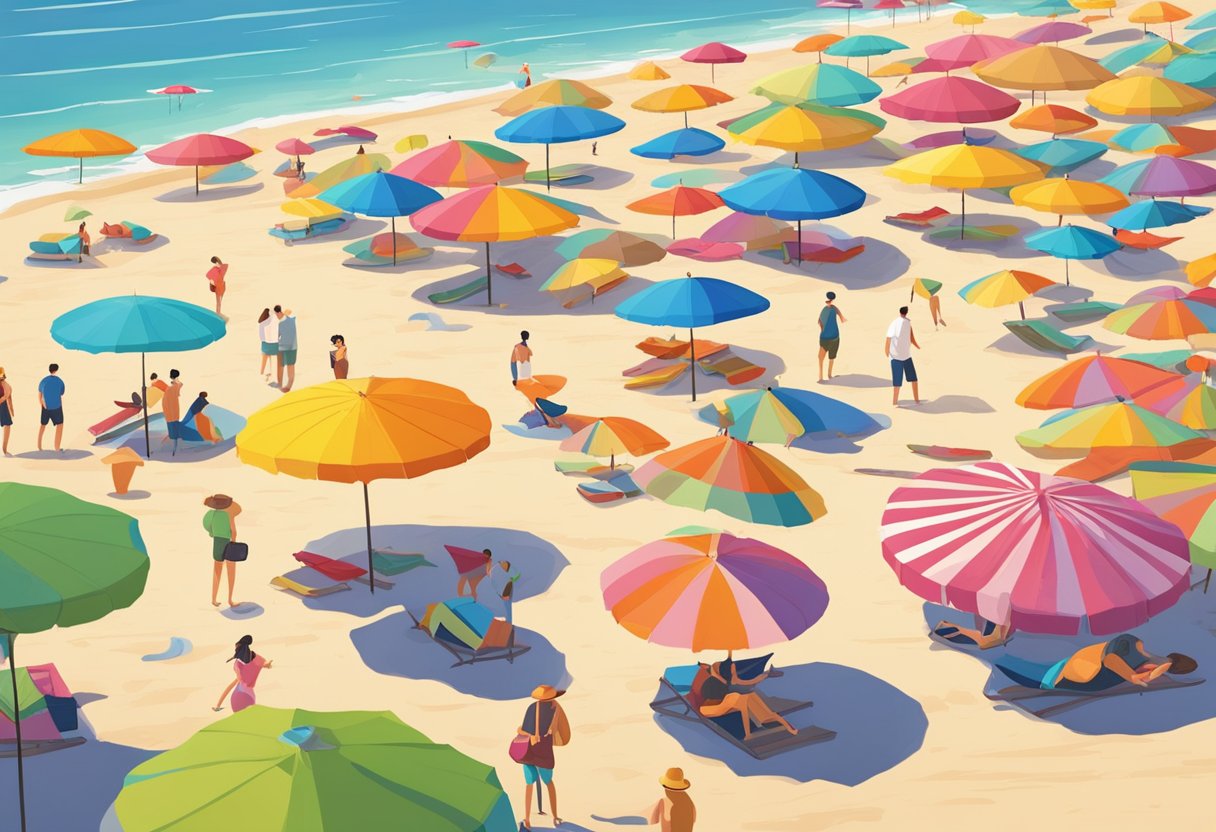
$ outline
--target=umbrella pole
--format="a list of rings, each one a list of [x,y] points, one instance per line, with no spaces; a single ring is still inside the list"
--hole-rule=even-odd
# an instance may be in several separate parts
[[[79,167],[78,184],[82,184],[83,180],[83,157],[81,157],[79,161]]]
[[[684,115],[684,125],[685,129],[688,129],[688,118],[687,111],[685,111],[683,115]]]
[[[797,222],[797,230],[796,232],[797,236],[795,241],[797,253],[797,261],[799,268],[802,263],[801,232],[801,218]]]
[[[368,570],[369,588],[372,594],[374,594],[375,584],[375,580],[373,568],[373,556],[371,532],[370,509],[368,486],[366,482],[362,482],[365,511],[365,523],[367,544],[368,560]]]
[[[546,152],[546,188],[547,192],[551,192],[551,180],[550,157],[550,146],[547,142],[545,146]]]
[[[1069,267],[1069,262],[1067,258],[1065,258],[1066,285],[1066,286],[1070,286]]]
[[[692,389],[692,401],[696,402],[696,361],[694,332],[691,326],[689,330],[690,338],[689,346],[690,350],[690,374]]]
[[[487,305],[492,305],[492,280],[490,256],[490,244],[487,240],[485,244],[486,264],[487,290]]]
[[[393,254],[393,265],[397,266],[397,245],[395,227],[395,217],[391,217],[392,248]]]
[[[676,235],[676,216],[673,209],[672,222],[672,236],[674,241]]]
[[[195,165],[196,179],[196,195],[200,194],[199,193],[199,166]]]
[[[1019,309],[1022,321],[1026,320],[1025,312],[1024,307],[1024,302],[1019,300]]]
[[[961,197],[961,212],[960,239],[961,240],[965,239],[965,220],[966,216],[965,197],[965,189],[960,189]]]
[[[14,649],[15,637],[10,631],[7,635],[8,643],[8,656],[14,707],[14,721],[17,751],[16,755],[19,798],[20,830],[26,832],[26,819],[24,785],[23,754],[20,709],[18,698],[17,677],[17,668]]]
[[[150,458],[151,454],[147,400],[147,392],[146,353],[141,353],[141,388],[144,428],[146,448],[146,456]]]

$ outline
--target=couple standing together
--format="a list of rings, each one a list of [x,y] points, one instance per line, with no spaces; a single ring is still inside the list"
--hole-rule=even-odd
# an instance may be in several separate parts
[[[259,372],[269,382],[268,364],[270,357],[275,359],[276,384],[283,393],[289,392],[294,384],[298,347],[298,339],[296,319],[291,309],[285,309],[277,304],[273,309],[265,308],[258,319],[261,359]],[[287,376],[287,382],[284,386],[283,379],[285,369]]]

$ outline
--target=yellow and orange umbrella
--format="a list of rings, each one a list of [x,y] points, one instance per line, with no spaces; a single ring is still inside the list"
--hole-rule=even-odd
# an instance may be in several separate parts
[[[1049,133],[1053,135],[1065,135],[1090,129],[1098,125],[1098,121],[1085,113],[1065,106],[1053,104],[1043,104],[1022,111],[1009,122],[1011,127]]]
[[[1039,211],[1060,216],[1067,215],[1081,215],[1090,216],[1115,212],[1129,205],[1128,197],[1117,188],[1098,182],[1070,179],[1066,177],[1046,179],[1013,188],[1009,193],[1013,203]]]
[[[298,198],[282,203],[280,207],[283,212],[296,216],[312,219],[323,217],[339,216],[343,213],[342,209],[320,199],[316,198]]]
[[[627,76],[631,79],[652,81],[669,79],[671,77],[669,73],[653,61],[643,61],[631,69]]]
[[[972,26],[974,32],[974,26],[984,22],[987,18],[983,15],[969,10],[964,10],[956,13],[952,18],[952,23],[962,26]]]
[[[651,428],[635,420],[623,417],[602,417],[561,442],[560,449],[566,451],[576,451],[594,457],[610,456],[610,467],[615,469],[615,456],[627,454],[634,456],[641,456],[659,451],[669,446],[669,441]]]
[[[319,173],[313,178],[300,184],[290,191],[289,195],[295,198],[315,197],[329,188],[359,176],[378,171],[388,171],[392,166],[388,156],[383,154],[357,153],[351,157],[336,164]]]
[[[616,260],[601,258],[575,258],[561,265],[539,288],[545,291],[558,292],[584,285],[590,285],[595,288],[628,277]]]
[[[793,48],[793,52],[806,53],[818,53],[820,62],[822,60],[822,54],[827,48],[844,39],[844,37],[837,34],[827,33],[823,33],[810,36],[798,42]]]
[[[982,277],[968,284],[959,290],[959,295],[970,304],[991,308],[1017,303],[1023,320],[1025,320],[1024,301],[1038,292],[1057,283],[1034,273],[1018,270],[1003,270]]]
[[[633,102],[632,107],[646,112],[669,113],[684,113],[685,128],[688,126],[687,112],[712,107],[733,100],[732,96],[713,87],[701,85],[683,84],[665,88],[649,94]]]
[[[1157,413],[1195,430],[1216,430],[1216,389],[1205,383],[1201,374],[1194,373],[1187,376],[1175,376],[1168,382],[1145,393],[1136,399],[1137,403]]]
[[[1189,282],[1193,285],[1206,288],[1216,277],[1216,252],[1189,262],[1185,268],[1185,273]]]
[[[83,182],[83,159],[90,158],[127,155],[136,151],[135,146],[120,137],[104,131],[86,128],[67,131],[42,138],[24,147],[23,151],[30,155],[50,157],[75,158],[79,160],[79,182]]]
[[[1053,452],[1066,455],[1087,454],[1093,449],[1136,447],[1149,448],[1168,447],[1204,437],[1202,434],[1136,404],[1122,401],[1116,401],[1077,409],[1050,417],[1038,428],[1019,433],[1015,439],[1023,448],[1045,452],[1049,455]]]
[[[1194,298],[1183,297],[1131,305],[1110,313],[1103,321],[1104,327],[1115,332],[1146,340],[1184,340],[1196,335],[1216,332],[1216,306]]]
[[[517,116],[536,108],[546,106],[580,106],[595,109],[604,109],[611,105],[612,99],[584,82],[566,79],[551,79],[526,88],[512,96],[493,110],[499,114],[511,117]]]
[[[1170,117],[1182,115],[1202,110],[1216,103],[1216,99],[1204,92],[1182,83],[1152,76],[1141,75],[1123,77],[1103,83],[1086,96],[1086,101],[1096,109],[1109,115],[1128,116]]]
[[[1170,23],[1170,39],[1173,40],[1173,23],[1191,17],[1192,13],[1171,3],[1155,0],[1139,7],[1132,11],[1128,18],[1129,22],[1143,24],[1145,34],[1149,24]]]
[[[979,78],[993,85],[1008,89],[1037,91],[1081,90],[1090,89],[1115,78],[1114,74],[1090,58],[1057,46],[1040,44],[975,64],[972,69]]]
[[[715,193],[706,189],[679,185],[627,204],[629,210],[652,215],[668,216],[672,217],[672,236],[675,237],[676,217],[701,214],[724,206],[722,199]]]
[[[864,111],[810,104],[786,105],[777,103],[734,121],[727,128],[731,135],[748,144],[778,148],[793,153],[824,151],[849,147],[864,143],[879,133],[885,126],[885,120]]]
[[[1134,496],[1161,518],[1178,526],[1188,538],[1192,563],[1208,569],[1204,587],[1206,593],[1216,561],[1216,495],[1216,466],[1171,462],[1139,462],[1132,465],[1129,470]]]
[[[1033,381],[1018,394],[1015,400],[1022,407],[1045,410],[1084,407],[1122,399],[1129,400],[1181,376],[1143,362],[1102,355],[1096,355],[1072,360]]]

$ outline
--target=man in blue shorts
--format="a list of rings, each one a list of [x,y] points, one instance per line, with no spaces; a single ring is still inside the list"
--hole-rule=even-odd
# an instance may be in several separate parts
[[[838,351],[840,339],[839,323],[847,322],[840,310],[834,304],[836,293],[830,290],[826,295],[826,300],[818,319],[818,323],[820,331],[818,360],[819,370],[819,382],[824,382],[824,358],[828,358],[828,367],[827,378],[832,379],[834,362]]]
[[[893,405],[898,406],[900,391],[905,377],[911,385],[915,403],[919,404],[918,378],[911,354],[911,348],[921,349],[915,338],[911,322],[907,317],[908,307],[904,306],[899,308],[899,315],[890,325],[886,334],[884,351],[890,361],[893,390]]]
[[[41,452],[44,432],[48,423],[55,425],[54,447],[56,451],[61,451],[61,443],[63,431],[63,396],[66,390],[64,382],[58,375],[59,365],[53,363],[49,365],[49,374],[42,379],[38,386],[38,393],[41,410],[40,424],[37,441],[37,447]]]

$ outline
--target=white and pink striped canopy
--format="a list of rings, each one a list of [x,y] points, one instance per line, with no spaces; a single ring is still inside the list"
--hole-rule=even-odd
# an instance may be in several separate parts
[[[881,521],[882,553],[903,584],[919,596],[1027,632],[1074,636],[1084,625],[1097,636],[1133,628],[1173,605],[1187,588],[1190,564],[1187,539],[1176,526],[1155,516],[1140,503],[1088,482],[1027,471],[1003,463],[987,462],[963,467],[928,471],[892,493]]]

